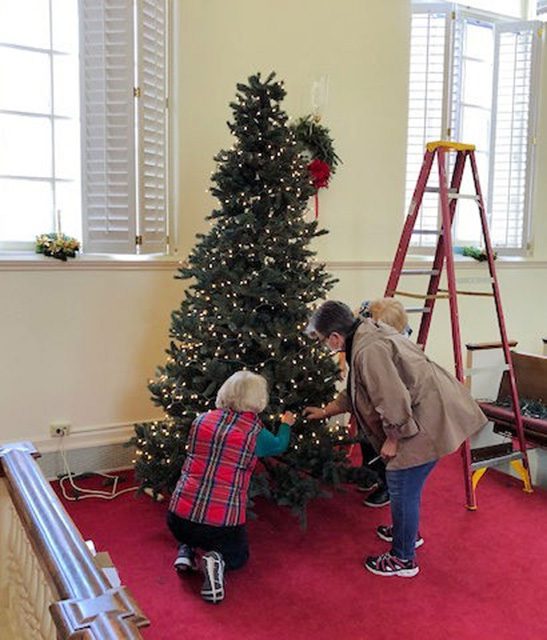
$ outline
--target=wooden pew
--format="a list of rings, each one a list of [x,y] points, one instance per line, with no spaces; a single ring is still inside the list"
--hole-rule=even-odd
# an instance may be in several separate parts
[[[537,400],[547,404],[547,356],[517,352],[512,349],[511,353],[519,397],[533,400]],[[485,413],[495,424],[494,431],[498,433],[509,433],[514,436],[515,430],[512,409],[497,406],[489,402],[479,402],[480,406]],[[547,447],[547,420],[534,418],[523,415],[523,423],[526,440],[532,444],[543,447]],[[497,400],[503,400],[510,396],[508,372],[504,371],[497,395]]]

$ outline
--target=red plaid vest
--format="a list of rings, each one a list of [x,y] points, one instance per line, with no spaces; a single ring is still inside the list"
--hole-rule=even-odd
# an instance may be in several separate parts
[[[234,526],[245,523],[247,496],[250,479],[257,460],[255,452],[257,437],[262,428],[262,423],[256,414],[249,412],[238,413],[227,410],[218,409],[199,415],[194,422],[189,435],[187,456],[183,465],[180,477],[171,499],[169,509],[180,517],[196,522],[217,526]]]

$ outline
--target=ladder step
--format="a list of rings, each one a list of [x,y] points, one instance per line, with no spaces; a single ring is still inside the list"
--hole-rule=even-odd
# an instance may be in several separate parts
[[[439,270],[417,269],[404,269],[402,270],[401,271],[401,275],[437,275],[439,274]]]
[[[426,235],[437,235],[441,234],[439,229],[434,230],[422,229],[413,229],[411,234]]]
[[[448,196],[449,200],[468,199],[473,200],[477,202],[479,202],[479,198],[477,195],[473,194],[450,193],[449,193]]]
[[[454,199],[470,199],[474,200],[478,202],[479,198],[477,194],[463,194],[456,191],[455,188],[448,188],[448,196],[449,200]],[[440,193],[440,187],[426,187],[423,192],[430,193]]]
[[[494,278],[487,276],[481,277],[457,277],[457,284],[484,283],[494,283]]]
[[[503,455],[495,456],[490,458],[486,458],[483,460],[472,462],[470,466],[472,470],[487,467],[491,467],[496,466],[505,462],[510,462],[514,460],[524,459],[523,453],[520,451],[512,451],[511,453]]]
[[[513,451],[513,447],[511,442],[502,442],[504,443],[493,444],[475,448],[470,450],[471,460],[473,463],[482,461],[486,459],[492,459],[502,455],[510,455]]]
[[[494,372],[492,371],[500,372],[509,371],[509,365],[505,364],[503,365],[491,365],[479,367],[469,368],[464,370],[464,375],[467,377],[475,375],[475,374],[487,371]]]
[[[408,313],[430,313],[430,308],[424,307],[406,307],[405,310]]]

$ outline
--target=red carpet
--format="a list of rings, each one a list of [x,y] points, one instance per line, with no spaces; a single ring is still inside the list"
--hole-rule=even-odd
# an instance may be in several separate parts
[[[310,508],[308,529],[304,532],[286,511],[261,502],[257,510],[259,519],[250,522],[251,560],[245,568],[227,576],[227,599],[220,605],[210,605],[199,599],[200,575],[178,577],[172,569],[176,546],[164,524],[166,503],[155,503],[145,496],[124,495],[113,501],[86,500],[65,505],[85,539],[93,539],[98,550],[109,551],[123,580],[152,622],[142,633],[146,639],[253,640],[307,639],[378,640],[477,640],[538,640],[547,638],[547,493],[538,489],[532,496],[524,494],[516,480],[489,470],[478,486],[479,511],[472,513],[462,507],[464,497],[459,457],[453,456],[440,462],[425,486],[421,531],[426,543],[417,551],[421,572],[415,579],[385,578],[372,575],[361,567],[362,556],[386,550],[386,545],[374,535],[376,525],[389,521],[388,508],[372,509],[361,506],[361,496],[353,488],[330,499],[319,500]]]

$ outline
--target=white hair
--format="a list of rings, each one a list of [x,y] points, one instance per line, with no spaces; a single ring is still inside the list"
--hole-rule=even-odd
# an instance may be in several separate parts
[[[236,412],[242,412],[249,411],[255,413],[263,412],[269,401],[267,382],[264,377],[246,370],[242,370],[235,373],[224,382],[217,393],[216,402],[216,407],[220,409],[230,409]]]

